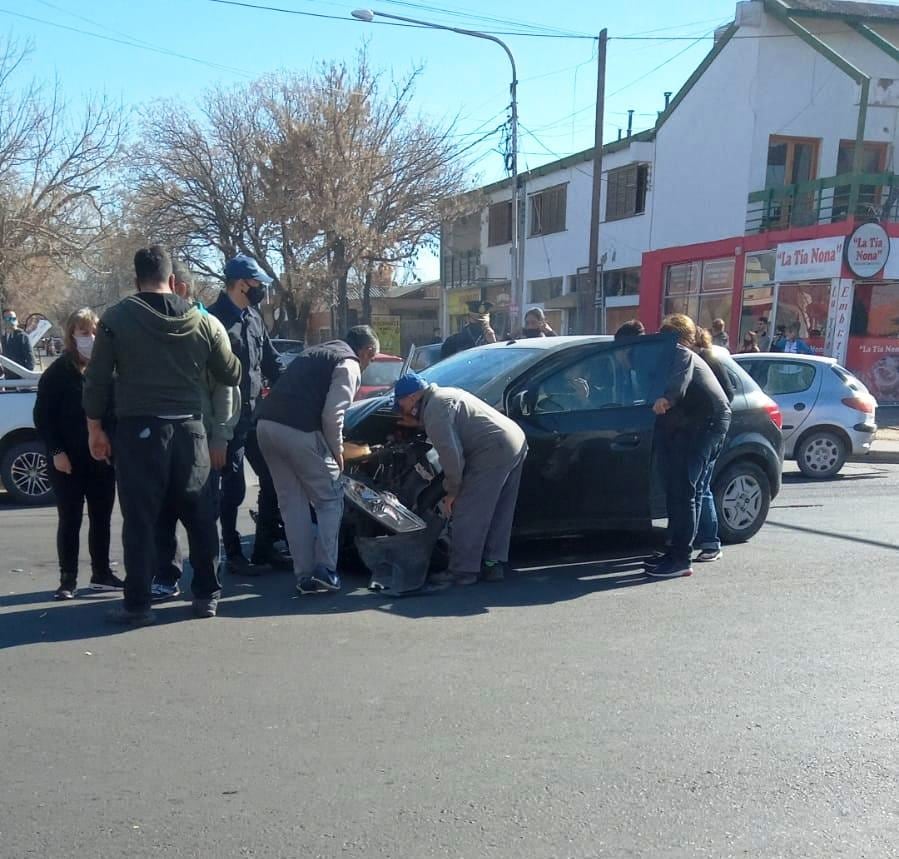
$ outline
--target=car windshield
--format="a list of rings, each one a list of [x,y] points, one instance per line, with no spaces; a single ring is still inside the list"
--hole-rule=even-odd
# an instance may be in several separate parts
[[[428,382],[447,387],[455,387],[476,394],[489,383],[500,377],[505,377],[509,380],[541,350],[521,348],[498,349],[497,348],[467,350],[456,354],[424,370],[421,374]]]
[[[403,361],[380,361],[374,360],[366,369],[362,374],[361,385],[365,387],[377,387],[381,386],[385,387],[392,386],[398,378],[403,365]]]

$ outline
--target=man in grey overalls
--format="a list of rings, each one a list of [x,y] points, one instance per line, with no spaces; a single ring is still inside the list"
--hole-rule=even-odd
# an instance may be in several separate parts
[[[463,390],[430,385],[419,375],[411,373],[400,378],[395,385],[395,401],[405,424],[421,425],[437,452],[444,474],[445,508],[451,519],[451,547],[450,570],[444,581],[464,585],[474,584],[480,577],[492,582],[502,580],[507,563],[515,509],[527,447],[524,434],[517,424],[473,395]]]

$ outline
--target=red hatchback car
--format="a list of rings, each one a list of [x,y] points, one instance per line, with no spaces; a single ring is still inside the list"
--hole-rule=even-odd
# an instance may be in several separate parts
[[[361,385],[355,399],[360,400],[383,394],[391,390],[399,376],[404,362],[402,358],[392,355],[378,353],[362,374]]]

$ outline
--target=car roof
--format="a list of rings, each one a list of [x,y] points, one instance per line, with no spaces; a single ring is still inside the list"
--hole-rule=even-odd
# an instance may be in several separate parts
[[[833,365],[838,362],[835,358],[827,356],[809,355],[792,353],[774,352],[767,352],[765,353],[743,353],[733,354],[731,357],[738,361],[743,360],[772,359],[782,359],[786,358],[814,364]]]
[[[615,339],[610,335],[590,335],[568,336],[561,336],[534,338],[523,338],[483,345],[477,348],[486,350],[491,349],[511,349],[522,348],[531,350],[536,349],[550,350],[583,343],[598,342],[611,342]]]

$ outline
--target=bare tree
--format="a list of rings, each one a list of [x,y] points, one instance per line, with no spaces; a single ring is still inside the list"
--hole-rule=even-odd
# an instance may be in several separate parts
[[[107,213],[115,203],[109,182],[116,165],[123,133],[122,110],[104,98],[88,101],[78,119],[72,120],[57,83],[47,90],[33,80],[18,90],[14,83],[29,53],[29,47],[3,40],[0,44],[0,298],[4,303],[19,298],[15,282],[31,273],[63,269],[86,262],[108,227]]]

